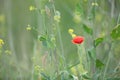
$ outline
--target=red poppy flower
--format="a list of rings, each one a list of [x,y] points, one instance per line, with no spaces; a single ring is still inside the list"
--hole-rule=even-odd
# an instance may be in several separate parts
[[[73,44],[80,44],[84,41],[84,37],[80,36],[77,36],[73,38],[72,41]]]

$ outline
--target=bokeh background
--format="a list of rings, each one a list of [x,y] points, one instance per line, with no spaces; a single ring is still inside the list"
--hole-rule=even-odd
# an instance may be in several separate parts
[[[41,43],[37,38],[40,33],[40,35],[46,32],[43,27],[44,23],[45,24],[47,29],[49,32],[47,33],[53,34],[57,34],[51,31],[55,28],[54,24],[55,20],[51,20],[51,14],[53,17],[53,11],[51,9],[51,6],[48,0],[0,0],[0,38],[3,39],[4,43],[1,50],[0,55],[0,80],[35,80],[32,78],[33,70],[33,64],[42,64],[42,60],[44,56],[45,57],[47,53],[49,53],[47,50]],[[111,45],[111,41],[110,34],[115,26],[120,23],[120,0],[53,0],[54,2],[55,9],[59,11],[61,15],[61,18],[59,24],[59,29],[61,33],[61,36],[63,44],[64,53],[66,60],[67,65],[69,65],[76,62],[78,59],[77,53],[77,49],[75,45],[71,43],[71,35],[68,33],[68,29],[72,28],[78,36],[79,35],[84,36],[85,38],[85,47],[86,51],[92,47],[93,41],[93,40],[97,38],[105,35],[105,39],[104,40],[96,49],[97,58],[98,58],[104,63],[106,63],[107,56],[108,58],[108,53],[110,49]],[[112,55],[109,65],[109,70],[114,70],[120,63],[120,41],[116,40],[113,46],[111,51]],[[83,28],[83,24],[85,24],[88,26],[93,29],[93,34],[91,38],[91,35],[86,33]],[[40,10],[45,8],[46,6],[48,9],[48,16],[45,18],[40,14]],[[29,26],[35,28],[37,31],[29,31],[25,29]],[[76,13],[75,13],[77,4],[79,7],[78,11],[79,9],[80,15]],[[55,44],[58,45],[58,53],[60,47],[59,38],[55,38],[59,40]],[[30,6],[36,7],[34,11],[30,11]],[[33,62],[33,58],[35,58],[35,62]],[[97,6],[95,7],[93,9],[93,6]],[[52,11],[49,12],[49,9]]]

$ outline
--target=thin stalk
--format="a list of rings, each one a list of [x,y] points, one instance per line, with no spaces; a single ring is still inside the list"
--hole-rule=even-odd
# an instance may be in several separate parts
[[[61,50],[62,54],[62,58],[64,63],[63,65],[66,70],[66,61],[64,55],[64,51],[63,44],[61,36],[60,28],[59,27],[59,23],[57,22],[56,24],[57,26],[58,38],[59,36]],[[52,4],[54,12],[56,15],[56,10],[54,4],[55,3],[52,3],[53,5]]]
[[[113,18],[114,17],[114,13],[115,5],[115,1],[113,0],[111,0],[111,17]]]
[[[37,14],[38,18],[37,17],[38,21],[38,24],[37,22],[38,26],[39,27],[41,28],[37,28],[41,30],[39,30],[41,33],[44,33],[45,30],[45,34],[47,30],[45,22],[45,13],[41,14],[40,9],[41,11],[41,6],[39,6],[39,3],[42,1],[36,0],[35,0],[36,8],[37,6],[38,16]],[[39,14],[40,14],[40,15],[39,16]],[[42,31],[43,31],[44,32],[42,32]]]
[[[60,41],[60,45],[62,54],[62,58],[64,63],[63,65],[65,69],[66,67],[66,61],[64,55],[64,51],[63,44],[61,36],[61,34],[58,23],[57,24],[57,28],[58,36]]]
[[[120,12],[118,16],[117,24],[119,24],[120,18]]]
[[[34,41],[33,54],[33,58],[35,56],[36,52],[36,47],[37,45],[35,41]],[[31,80],[34,80],[34,66],[35,66],[33,61],[32,70],[32,76]]]
[[[80,62],[81,69],[80,70],[81,74],[80,72],[81,76],[80,74],[80,80],[83,80],[82,74],[83,74],[85,70],[84,66],[85,66],[83,63],[84,59],[86,59],[86,55],[84,55],[85,53],[82,47],[83,44],[79,45],[77,45],[78,50],[78,54]],[[86,64],[86,63],[85,62],[85,64]]]
[[[112,42],[111,46],[108,57],[107,61],[103,75],[103,79],[101,80],[105,80],[105,76],[108,68],[111,57],[111,51],[113,44]]]
[[[90,63],[90,58],[88,54],[86,54],[87,60],[87,69],[89,74],[90,72],[90,65],[91,61]]]
[[[80,45],[77,45],[78,51],[79,61],[80,59],[80,64],[82,64],[82,56],[80,52]]]

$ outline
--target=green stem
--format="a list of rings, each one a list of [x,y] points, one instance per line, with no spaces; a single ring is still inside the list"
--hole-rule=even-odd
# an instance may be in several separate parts
[[[118,16],[117,24],[119,24],[120,18],[120,12]]]
[[[77,45],[78,51],[78,55],[80,62],[81,69],[80,70],[80,80],[84,79],[82,77],[82,72],[84,71],[83,58],[85,56],[82,55],[83,53],[79,51],[82,51],[81,46],[83,45]]]
[[[61,36],[61,34],[58,23],[57,24],[57,28],[58,36],[60,41],[60,45],[62,54],[62,58],[64,63],[63,65],[65,69],[66,67],[66,61],[64,55],[64,51],[63,44]]]
[[[56,24],[57,26],[58,38],[59,36],[61,50],[62,54],[62,58],[64,63],[63,64],[65,70],[66,68],[66,61],[64,55],[64,51],[63,44],[61,36],[60,28],[59,27],[59,23],[57,22]],[[54,12],[56,15],[56,11],[54,3],[52,3],[53,5],[52,4]]]
[[[103,80],[105,80],[105,77],[108,67],[111,57],[111,50],[113,45],[113,42],[111,45],[111,49],[110,47],[108,58],[107,61],[103,75]]]
[[[33,58],[35,56],[36,52],[36,47],[37,45],[35,41],[34,41],[33,54]],[[33,61],[32,70],[32,76],[31,80],[34,80],[34,66],[35,66]]]
[[[108,58],[107,62],[103,75],[103,80],[105,80],[105,76],[107,71],[110,60],[110,54],[111,54],[110,52]]]
[[[78,49],[78,55],[80,62],[81,65],[82,63],[82,56],[80,52],[80,45],[77,45]]]

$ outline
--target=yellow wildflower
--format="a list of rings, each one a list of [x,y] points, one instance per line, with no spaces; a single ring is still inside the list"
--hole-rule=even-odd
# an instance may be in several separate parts
[[[95,4],[93,1],[92,6],[98,6],[98,3],[95,2]]]
[[[74,75],[77,75],[78,74],[76,69],[77,68],[73,67],[72,66],[71,71]]]
[[[36,65],[35,68],[35,70],[38,70],[36,71],[40,70],[40,66],[38,65]]]
[[[27,27],[26,30],[30,31],[31,29],[31,27]]]
[[[61,19],[60,12],[58,11],[55,12],[54,20],[58,22],[60,22],[60,17]]]
[[[88,73],[84,68],[82,64],[79,64],[75,66],[70,69],[73,74],[76,75],[79,73],[83,75]],[[78,73],[78,71],[79,71],[79,72]]]
[[[30,31],[32,29],[30,25],[28,23],[28,26],[26,28],[27,31]]]
[[[72,38],[76,37],[76,34],[71,34]]]
[[[71,35],[74,31],[73,29],[69,29],[68,31]]]
[[[44,70],[38,65],[34,65],[36,66],[34,68],[37,73],[39,73]]]
[[[72,37],[72,38],[76,37],[76,34],[72,33],[75,31],[73,29],[69,29],[68,31],[69,33]]]
[[[37,9],[38,8],[33,7],[35,6],[30,6],[29,9],[31,11],[33,11]]]
[[[4,42],[1,38],[0,41],[0,46],[1,48],[3,44],[4,46]]]
[[[60,22],[60,18],[62,18],[58,15],[55,15],[54,18],[55,21]]]

